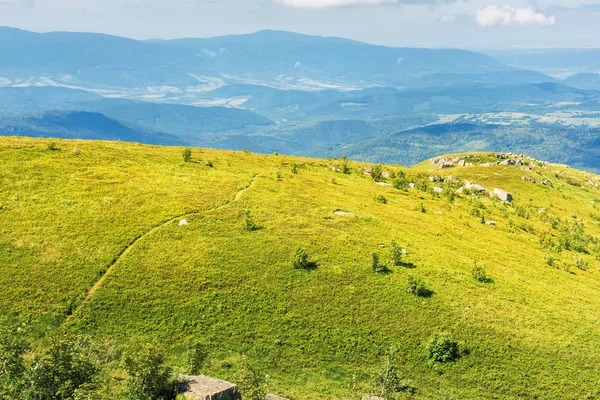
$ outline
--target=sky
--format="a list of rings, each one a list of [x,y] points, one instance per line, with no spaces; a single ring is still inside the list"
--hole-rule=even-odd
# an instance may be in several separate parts
[[[74,31],[99,32],[140,39],[158,38],[207,37],[228,34],[243,34],[265,29],[283,30],[309,34],[344,37],[376,44],[396,46],[468,48],[475,49],[536,48],[579,48],[600,47],[600,0],[343,0],[0,0],[0,25],[15,27],[39,32],[56,31]]]

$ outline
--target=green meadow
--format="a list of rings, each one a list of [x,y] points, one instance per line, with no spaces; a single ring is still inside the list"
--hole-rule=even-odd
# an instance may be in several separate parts
[[[0,319],[27,324],[31,338],[40,348],[51,334],[62,330],[91,337],[117,351],[143,341],[162,344],[174,369],[185,374],[187,350],[192,342],[202,342],[210,352],[202,373],[235,382],[241,355],[246,355],[268,375],[267,390],[294,399],[357,399],[372,392],[372,383],[386,350],[395,345],[399,373],[416,391],[405,398],[428,399],[599,399],[600,395],[600,177],[564,166],[524,160],[526,165],[480,166],[496,158],[485,152],[466,156],[475,166],[443,169],[427,161],[413,168],[382,166],[392,176],[377,182],[363,170],[372,166],[342,159],[313,159],[193,148],[190,162],[184,162],[181,148],[111,142],[54,140],[57,149],[49,150],[51,140],[5,137],[0,139]],[[460,344],[461,355],[450,362],[431,362],[426,345],[435,334],[444,332]],[[489,189],[500,188],[515,196],[511,204],[472,190],[456,192],[466,179]],[[124,373],[115,361],[105,367],[106,387],[119,387]],[[309,254],[309,268],[293,268],[291,258],[300,246]],[[416,295],[406,288],[410,280],[424,284],[425,295]],[[399,262],[393,262],[393,241],[406,251]],[[119,398],[116,390],[104,389],[103,398]],[[379,268],[373,268],[373,253],[379,254]],[[447,178],[442,182],[430,182],[433,175]]]

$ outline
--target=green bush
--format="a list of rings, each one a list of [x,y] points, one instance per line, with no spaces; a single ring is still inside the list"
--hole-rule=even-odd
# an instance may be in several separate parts
[[[73,399],[78,392],[89,390],[93,388],[95,379],[100,371],[98,363],[94,362],[95,356],[89,341],[85,339],[76,339],[67,335],[52,338],[48,347],[35,357],[30,368],[28,400],[52,400]]]
[[[373,272],[383,272],[387,270],[385,266],[380,263],[380,256],[377,252],[373,252],[372,255],[372,268]]]
[[[403,254],[402,249],[395,241],[392,241],[391,246],[391,262],[393,266],[401,266],[402,264],[402,258]]]
[[[293,174],[298,174],[298,170],[297,165],[296,163],[292,163],[291,168],[292,175]]]
[[[374,165],[371,169],[370,175],[373,180],[377,182],[379,182],[383,180],[383,169],[381,165]]]
[[[475,280],[482,283],[491,283],[492,281],[487,275],[485,270],[483,267],[479,266],[475,263],[472,269],[471,274],[474,280]]]
[[[47,145],[47,150],[52,151],[58,150],[58,148],[55,142],[49,142]]]
[[[381,195],[377,195],[376,197],[375,195],[375,201],[382,204],[387,204],[387,200],[385,196]]]
[[[250,210],[246,209],[248,210],[245,210],[245,217],[242,225],[244,230],[251,232],[259,229],[258,225],[255,223]]]
[[[186,162],[190,162],[192,157],[192,152],[191,148],[185,148],[182,153],[183,161]]]
[[[308,254],[303,247],[298,247],[294,253],[292,257],[292,265],[294,269],[309,269],[310,265],[309,258]]]
[[[439,362],[443,363],[457,360],[460,356],[460,348],[459,343],[452,338],[451,335],[446,332],[434,334],[428,343],[427,348],[428,357],[431,363]]]
[[[249,363],[248,359],[244,356],[242,359],[240,367],[241,373],[239,379],[239,387],[244,400],[264,400],[266,396],[266,382],[267,378],[265,374],[263,373],[253,365]]]
[[[432,292],[427,286],[424,281],[420,278],[412,276],[409,276],[407,280],[407,292],[420,297],[426,297],[431,296]]]
[[[123,361],[123,366],[127,374],[125,398],[129,400],[162,400],[173,399],[175,396],[175,383],[172,377],[172,370],[165,363],[165,356],[162,350],[155,345],[143,345],[142,347],[126,355]]]
[[[24,338],[23,332],[19,329],[4,327],[0,327],[0,399],[16,399],[21,397],[23,392],[26,388],[26,381],[27,367],[25,363],[24,356],[29,349],[29,344]]]

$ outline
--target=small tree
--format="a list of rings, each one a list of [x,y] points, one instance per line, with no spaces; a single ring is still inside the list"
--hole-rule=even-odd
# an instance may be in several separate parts
[[[192,157],[192,152],[191,148],[185,148],[182,153],[183,161],[186,162],[190,162]]]
[[[126,391],[125,395],[128,400],[158,400],[171,399],[175,397],[175,387],[172,377],[172,371],[165,363],[165,356],[162,350],[153,345],[145,345],[136,351],[126,355],[123,362],[123,366],[128,375]]]
[[[298,174],[298,170],[297,165],[296,163],[292,163],[291,168],[292,175],[293,174]]]
[[[427,346],[428,357],[431,363],[440,362],[450,362],[460,358],[460,348],[459,343],[452,338],[450,334],[446,332],[434,334],[430,340]]]
[[[255,365],[250,364],[246,356],[243,356],[240,367],[241,372],[239,380],[239,384],[240,390],[243,396],[244,400],[264,400],[266,396],[266,388],[265,390],[267,376],[254,366]]]
[[[371,170],[370,175],[372,179],[378,182],[383,180],[383,169],[381,165],[376,165],[371,168]]]
[[[191,346],[188,352],[188,363],[189,373],[192,375],[199,375],[208,357],[208,352],[206,346],[201,343],[197,342]]]
[[[298,247],[295,252],[292,258],[292,265],[294,269],[307,269],[310,267],[309,256],[305,249],[301,247]]]
[[[47,145],[47,150],[52,151],[58,150],[58,148],[55,142],[49,142]]]
[[[29,380],[30,391],[29,398],[39,400],[54,400],[71,399],[82,389],[88,389],[92,386],[99,371],[98,365],[93,361],[95,357],[88,339],[76,339],[68,335],[53,337],[48,347],[39,355],[34,358],[31,368]]]
[[[372,268],[373,272],[379,272],[381,267],[380,266],[380,257],[378,253],[377,252],[373,252],[372,255]]]
[[[396,355],[397,351],[395,347],[391,347],[387,352],[381,367],[376,377],[374,384],[374,390],[377,396],[387,399],[395,398],[396,394],[401,392],[413,394],[415,389],[410,386],[410,381],[401,379],[396,365]]]
[[[391,262],[393,266],[401,266],[402,264],[402,260],[403,252],[401,247],[394,241],[392,241],[391,246]]]

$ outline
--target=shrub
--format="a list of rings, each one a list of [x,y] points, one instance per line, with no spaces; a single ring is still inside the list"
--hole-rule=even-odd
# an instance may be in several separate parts
[[[243,222],[243,226],[244,230],[251,232],[259,229],[258,225],[255,223],[251,213],[249,209],[245,210],[245,217]]]
[[[208,357],[208,352],[206,346],[196,341],[192,346],[188,352],[188,363],[189,373],[192,375],[199,375],[202,369],[202,368]]]
[[[294,269],[309,269],[310,265],[309,258],[308,254],[303,247],[298,247],[295,252],[292,258],[292,265]]]
[[[427,286],[424,281],[420,278],[412,276],[409,276],[407,282],[407,291],[412,294],[421,297],[426,297],[430,296],[432,292]]]
[[[492,281],[487,275],[484,268],[474,263],[474,265],[471,272],[472,277],[477,281],[483,283],[491,283]]]
[[[39,355],[35,357],[32,363],[29,380],[30,391],[28,399],[44,400],[49,399],[55,400],[64,399],[72,399],[79,390],[91,388],[100,369],[94,361],[94,356],[89,341],[85,339],[77,339],[66,335],[52,338],[48,347]]]
[[[441,363],[454,361],[460,357],[460,348],[459,343],[452,338],[451,335],[446,332],[437,333],[429,340],[427,347],[428,357],[431,363],[439,362]]]
[[[375,195],[375,201],[382,204],[387,204],[387,200],[385,196],[381,195],[377,195],[376,197]]]
[[[380,264],[380,257],[378,253],[377,252],[373,252],[372,255],[372,268],[373,272],[380,272],[384,270],[386,268]]]
[[[403,254],[402,249],[395,241],[392,241],[391,246],[391,261],[392,265],[397,266],[401,266],[402,264],[402,258]]]
[[[191,148],[185,148],[182,153],[183,161],[186,162],[191,162],[192,152]]]
[[[49,142],[47,145],[47,150],[52,151],[58,150],[58,148],[55,142]]]
[[[374,390],[377,396],[388,399],[392,399],[398,393],[403,393],[414,394],[415,390],[414,388],[410,386],[410,381],[401,379],[396,365],[396,353],[397,351],[395,347],[391,347],[386,354],[385,358],[374,382]]]
[[[426,210],[423,203],[422,202],[418,208],[418,212],[419,211],[422,213],[426,213]]]
[[[293,174],[298,174],[297,164],[296,163],[292,163],[291,168],[292,175]]]
[[[162,350],[153,345],[144,345],[137,351],[126,355],[123,362],[123,367],[128,375],[126,383],[126,398],[130,400],[156,400],[171,399],[175,397],[175,384],[172,378],[172,371],[165,363],[165,356]]]
[[[378,182],[383,180],[383,169],[381,165],[374,165],[371,169],[370,175],[372,179]]]
[[[267,378],[265,374],[249,363],[248,359],[244,356],[242,359],[240,367],[241,373],[239,379],[239,386],[244,400],[264,400],[266,396],[266,391],[265,387]]]
[[[551,267],[554,266],[555,262],[555,260],[553,254],[550,252],[548,252],[545,259],[545,263],[549,266]]]
[[[27,369],[25,364],[24,357],[25,353],[29,350],[29,344],[23,337],[21,330],[7,327],[0,327],[0,399],[14,399],[19,398],[26,387],[26,381],[25,383]]]

